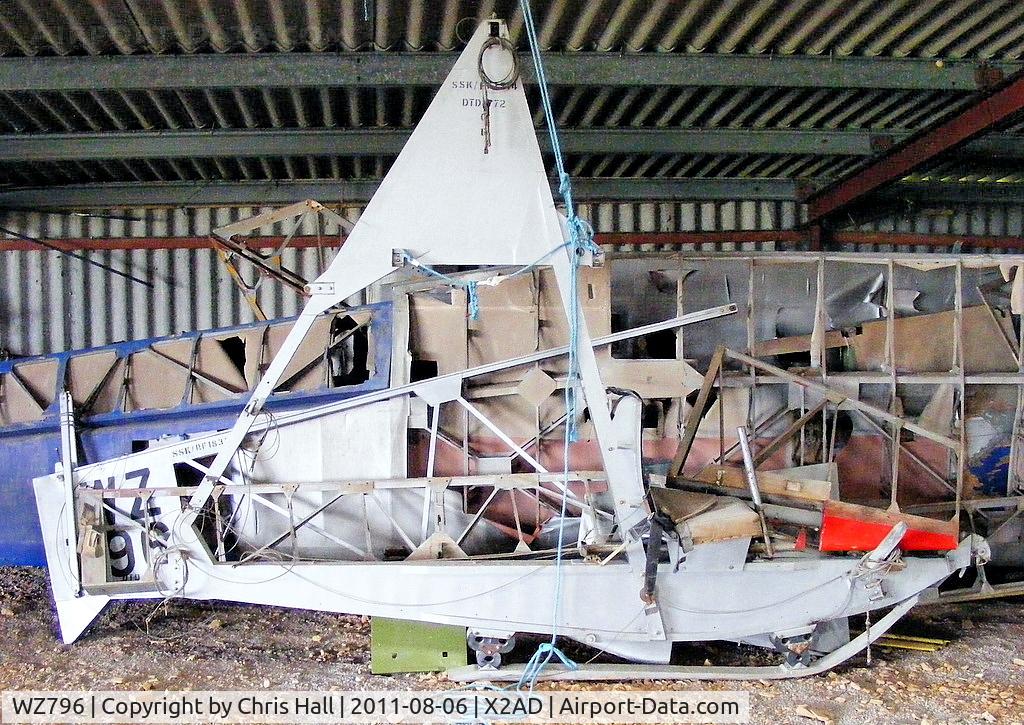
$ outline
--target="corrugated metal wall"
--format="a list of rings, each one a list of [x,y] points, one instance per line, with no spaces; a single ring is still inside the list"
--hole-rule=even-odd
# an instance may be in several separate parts
[[[871,221],[857,226],[858,230],[866,232],[884,232],[947,235],[1008,236],[1024,236],[1024,205],[1015,203],[967,203],[952,205],[945,203],[933,211],[923,210],[910,213],[886,213]],[[865,245],[844,245],[844,251],[916,251],[920,252],[939,251],[948,251],[948,247],[938,250],[924,245],[912,248],[902,247],[898,249]],[[993,253],[997,250],[977,249],[978,252]],[[965,245],[962,251],[969,251],[970,247]]]
[[[27,355],[250,322],[252,315],[212,249],[155,249],[83,252],[84,257],[149,281],[150,288],[66,255],[45,251],[0,252],[0,346],[16,355]],[[266,211],[261,207],[234,208],[146,209],[111,209],[89,217],[9,211],[3,216],[2,227],[39,239],[206,238],[216,227]],[[725,202],[625,203],[582,204],[580,214],[590,219],[597,232],[771,231],[792,229],[799,222],[796,204],[778,201],[731,201]],[[858,227],[861,231],[1024,236],[1024,205],[1007,203],[961,205],[943,211],[884,216]],[[286,316],[298,313],[300,298],[280,285],[268,283],[260,291],[260,303],[269,316]],[[332,250],[305,249],[285,251],[284,264],[307,278],[315,277]],[[717,251],[771,249],[771,244],[649,245],[621,247],[614,251]],[[907,252],[909,248],[846,245],[844,251]],[[309,218],[297,234],[315,237],[318,229]],[[328,226],[321,229],[326,247],[339,230]],[[259,233],[273,236],[287,230],[264,226]],[[348,219],[358,219],[359,207],[342,210]],[[922,245],[916,252],[939,251]]]
[[[100,345],[115,341],[165,335],[187,330],[226,326],[252,321],[253,316],[212,249],[83,251],[87,258],[151,282],[150,288],[61,253],[46,251],[0,252],[0,346],[18,356]],[[259,207],[163,210],[151,209],[112,209],[89,216],[11,212],[3,216],[3,227],[38,239],[206,238],[214,228],[267,210]],[[591,220],[597,232],[648,232],[791,229],[796,222],[797,207],[791,202],[740,201],[697,203],[582,204],[580,213]],[[260,303],[269,316],[287,316],[299,312],[299,296],[269,281],[260,291]],[[329,262],[331,251],[310,248],[285,251],[283,264],[308,278],[317,276],[321,255]],[[316,235],[315,223],[309,218],[300,235]],[[326,246],[339,230],[329,227],[322,229]],[[343,210],[348,219],[358,219],[359,208]],[[260,234],[282,234],[282,228],[264,227]],[[655,244],[629,250],[656,250]]]
[[[797,205],[791,202],[775,201],[747,201],[681,203],[675,202],[658,203],[582,204],[579,211],[582,216],[590,220],[597,233],[627,232],[674,232],[705,231],[767,231],[792,229],[797,223]],[[736,245],[683,245],[683,249],[699,246],[724,250],[735,249]],[[630,250],[656,250],[660,246],[653,244],[640,247],[630,246]],[[672,250],[678,250],[681,246],[673,245]]]
[[[80,252],[78,258],[52,251],[17,251],[0,253],[0,279],[4,280],[0,300],[0,345],[16,356],[100,345],[116,341],[172,334],[181,331],[233,325],[253,321],[253,314],[241,297],[213,249],[147,249]],[[3,227],[37,239],[112,239],[207,238],[214,228],[269,210],[258,207],[165,210],[147,209],[116,209],[94,212],[90,216],[12,212],[5,215]],[[259,292],[261,306],[272,318],[297,314],[301,302],[296,294],[269,282]],[[322,258],[331,259],[332,251],[309,248],[284,252],[283,264],[306,277],[316,276]],[[95,266],[85,258],[149,282],[149,287]],[[317,235],[314,219],[307,218],[297,235]],[[321,229],[326,247],[337,237],[338,228],[327,226]],[[280,228],[264,227],[260,234],[281,234]],[[345,209],[346,216],[357,219],[359,209]]]

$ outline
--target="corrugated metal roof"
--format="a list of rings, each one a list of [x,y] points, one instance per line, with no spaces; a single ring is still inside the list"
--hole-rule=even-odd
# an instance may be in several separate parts
[[[1024,49],[1024,6],[1014,0],[657,0],[642,2],[636,0],[532,0],[542,45],[547,49],[568,50],[805,54],[816,55],[1018,59]],[[52,54],[97,54],[366,50],[451,50],[460,48],[475,24],[493,15],[509,19],[512,38],[521,43],[523,19],[516,0],[369,0],[281,2],[266,0],[10,0],[0,5],[0,53],[27,55]]]
[[[1016,61],[1024,56],[1024,4],[1016,0],[594,0],[533,0],[542,45],[549,50],[648,53],[865,56]],[[303,0],[10,0],[0,4],[0,56],[412,51],[457,51],[479,21],[495,14],[509,19],[511,35],[522,45],[522,19],[517,0]],[[208,129],[308,128],[411,128],[432,98],[432,87],[404,87],[171,89],[167,90],[20,91],[0,93],[0,133],[58,133]],[[805,129],[904,132],[919,129],[968,102],[970,91],[718,86],[565,86],[552,89],[559,123],[566,128]],[[0,181],[19,186],[141,181],[380,178],[393,160],[385,156],[133,159],[128,146],[123,160],[0,163]],[[800,178],[823,184],[859,166],[864,157],[794,153],[675,154],[585,155],[569,157],[569,168],[575,175],[617,177],[677,177]],[[921,172],[926,179],[1021,180],[1008,162],[958,159]],[[529,89],[532,107],[539,108],[534,87]]]
[[[253,88],[207,91],[8,92],[0,94],[0,132],[44,133],[49,132],[178,129],[334,127],[341,128],[376,127],[408,128],[415,124],[431,100],[432,88],[405,88],[314,89],[304,88]],[[966,92],[898,91],[875,89],[738,88],[722,87],[604,87],[587,86],[553,88],[552,98],[561,127],[588,127],[802,128],[806,129],[861,128],[884,130],[918,128],[970,95]],[[535,88],[527,90],[532,108],[540,107]]]

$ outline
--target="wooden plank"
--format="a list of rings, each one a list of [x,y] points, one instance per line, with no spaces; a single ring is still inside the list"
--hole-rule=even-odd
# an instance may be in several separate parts
[[[787,475],[771,471],[758,471],[758,484],[760,491],[764,494],[817,502],[826,501],[831,498],[832,482],[825,480],[816,480]],[[710,467],[699,473],[694,480],[740,491],[750,491],[743,470],[735,467],[722,466],[720,467]]]
[[[812,348],[812,335],[798,335],[756,342],[753,347],[753,356],[765,356],[805,352],[810,352]],[[839,330],[830,330],[825,333],[824,346],[828,348],[837,348],[850,346],[849,339]]]
[[[683,434],[668,473],[668,479],[675,479],[680,475],[695,438],[706,408],[716,378],[722,366],[726,349],[722,346],[718,346],[711,359],[704,381],[697,398],[689,414]]]
[[[771,441],[758,452],[753,461],[754,466],[757,467],[766,460],[792,437],[797,433],[812,419],[825,408],[827,401],[823,400],[817,405],[808,411],[802,416],[791,424],[784,432]]]

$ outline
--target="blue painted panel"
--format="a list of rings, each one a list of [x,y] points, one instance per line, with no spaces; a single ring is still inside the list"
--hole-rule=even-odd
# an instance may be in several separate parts
[[[24,565],[45,566],[45,559],[32,486],[32,478],[53,471],[55,463],[59,460],[59,433],[29,435],[4,442],[0,454],[0,523],[0,565]]]
[[[0,427],[0,565],[45,566],[45,558],[32,489],[32,479],[52,472],[60,457],[57,394],[41,422]],[[164,435],[187,435],[228,428],[232,425],[248,397],[244,395],[234,399],[196,405],[182,405],[166,410],[116,411],[88,417],[79,422],[82,463],[94,462],[133,452],[133,441],[148,441]],[[290,393],[276,393],[268,400],[267,409],[281,412],[348,398],[388,387],[390,379],[392,308],[387,303],[367,306],[373,313],[372,329],[374,372],[370,379],[357,385]],[[59,360],[58,387],[63,380],[68,358],[112,349],[121,357],[143,350],[155,343],[175,339],[193,339],[200,335],[219,335],[264,326],[268,323],[255,323],[250,325],[116,344],[102,347],[0,363],[0,373],[9,372],[14,365],[33,360]]]
[[[981,492],[987,496],[1007,496],[1010,451],[1009,446],[996,446],[984,453],[969,464],[970,473],[976,478],[981,485]]]

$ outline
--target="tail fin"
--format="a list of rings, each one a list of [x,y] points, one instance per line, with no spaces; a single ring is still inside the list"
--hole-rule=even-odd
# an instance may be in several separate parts
[[[109,602],[109,596],[79,596],[79,585],[74,574],[77,570],[77,541],[63,530],[65,501],[63,484],[56,474],[35,479],[33,484],[53,597],[55,601],[61,638],[65,644],[73,643],[89,626]]]
[[[345,242],[341,254],[317,282],[335,282],[341,279],[353,256],[382,255],[390,262],[392,249],[407,249],[425,264],[497,265],[531,263],[564,242],[521,79],[505,90],[487,90],[490,143],[485,154],[484,101],[480,65],[494,77],[502,77],[516,58],[490,37],[508,38],[504,21],[492,20],[481,23]]]

